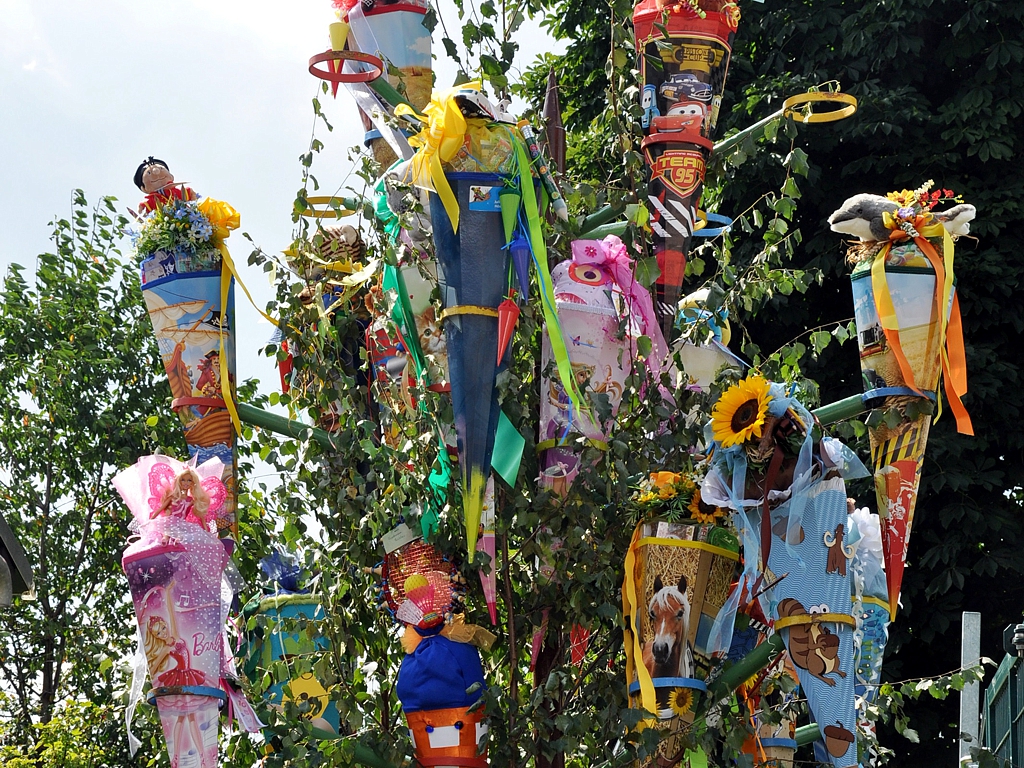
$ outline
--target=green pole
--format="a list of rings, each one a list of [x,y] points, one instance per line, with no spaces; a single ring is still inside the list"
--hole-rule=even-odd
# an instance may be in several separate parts
[[[797,728],[795,732],[795,739],[798,746],[804,746],[812,743],[821,738],[821,733],[817,723],[811,723]]]
[[[261,409],[245,403],[238,403],[237,408],[240,420],[253,426],[263,428],[278,434],[298,439],[307,439],[311,437],[324,448],[330,450],[338,450],[334,437],[329,433],[321,429],[307,425]]]
[[[774,634],[767,641],[762,643],[727,670],[716,680],[712,682],[711,687],[716,688],[724,687],[730,692],[736,689],[745,681],[764,668],[776,657],[786,649],[780,634]]]
[[[400,104],[404,104],[414,109],[409,101],[404,97],[382,76],[368,83],[369,87],[373,90],[387,103],[394,107]]]
[[[760,136],[769,123],[783,116],[783,110],[780,109],[752,125],[718,142],[714,145],[713,152],[716,154],[721,154],[729,151],[743,141],[749,136],[756,138]]]
[[[861,395],[854,395],[820,407],[811,413],[824,425],[832,424],[860,415],[868,410],[865,406]]]
[[[621,221],[600,225],[585,231],[579,237],[579,239],[600,239],[610,234],[613,234],[621,236],[624,232],[627,226],[627,222]]]
[[[582,221],[581,228],[585,234],[581,235],[581,239],[588,238],[591,232],[598,227],[609,223],[622,212],[623,208],[621,205],[614,206],[609,204],[588,216]],[[618,226],[625,227],[625,221]]]

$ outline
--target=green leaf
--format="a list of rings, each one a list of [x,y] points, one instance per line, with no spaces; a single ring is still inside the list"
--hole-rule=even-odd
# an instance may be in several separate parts
[[[645,287],[650,288],[662,273],[658,266],[656,257],[650,257],[636,260],[634,272],[637,281]]]
[[[638,353],[642,358],[646,359],[650,356],[652,348],[652,341],[647,335],[642,335],[637,338],[637,349]]]
[[[804,150],[796,147],[789,153],[784,161],[784,166],[794,173],[807,177],[809,172],[808,156]]]

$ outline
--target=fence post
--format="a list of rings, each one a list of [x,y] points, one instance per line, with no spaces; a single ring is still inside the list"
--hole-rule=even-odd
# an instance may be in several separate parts
[[[959,743],[959,766],[969,762],[970,746],[980,744],[979,722],[980,718],[980,683],[974,682],[964,686],[960,700],[960,731],[973,737],[971,742],[961,739]],[[962,623],[961,668],[979,664],[980,656],[981,613],[976,612],[962,612]]]

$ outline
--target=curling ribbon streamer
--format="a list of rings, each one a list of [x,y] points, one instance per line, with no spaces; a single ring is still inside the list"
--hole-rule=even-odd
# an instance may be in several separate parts
[[[441,92],[433,91],[430,102],[424,110],[424,115],[418,115],[410,106],[401,104],[395,108],[396,116],[410,115],[424,121],[427,127],[409,140],[410,145],[419,148],[409,164],[413,183],[420,188],[435,191],[441,200],[452,224],[453,232],[458,232],[459,218],[458,202],[445,176],[442,164],[450,161],[463,146],[468,124],[455,99],[455,94],[468,89],[480,91],[481,85],[480,81],[472,81]]]
[[[395,291],[397,298],[393,305],[392,319],[401,338],[412,359],[417,379],[424,386],[428,384],[429,371],[425,357],[420,346],[413,313],[404,280],[400,272],[393,265],[385,265],[382,287],[387,291]],[[438,462],[441,468],[432,470],[428,480],[431,494],[420,519],[421,531],[425,541],[438,528],[440,512],[445,502],[452,472],[443,435],[435,423],[434,431],[438,442]],[[418,401],[418,407],[428,419],[433,419],[425,400],[422,396]]]
[[[913,240],[933,267],[936,277],[935,300],[940,326],[940,346],[944,388],[956,421],[958,433],[974,435],[971,421],[961,398],[967,391],[966,363],[959,303],[953,291],[953,260],[954,248],[951,236],[941,223],[926,225],[922,216],[914,224],[920,235]],[[917,384],[900,342],[898,322],[885,275],[885,263],[893,242],[910,237],[900,229],[894,229],[890,236],[890,240],[877,254],[871,266],[872,289],[881,326],[899,365],[906,386],[924,396]],[[928,238],[943,238],[943,258],[941,259]]]
[[[638,525],[635,530],[626,555],[623,588],[623,615],[631,624],[626,629],[633,641],[625,643],[626,659],[626,681],[632,680],[635,675],[639,683],[642,706],[651,713],[658,713],[656,694],[652,678],[643,661],[643,651],[640,638],[638,615],[639,602],[637,598],[635,578],[635,571],[639,548],[642,526]]]
[[[571,365],[556,309],[552,278],[548,264],[546,246],[543,238],[536,194],[530,170],[531,164],[521,140],[513,139],[518,166],[523,208],[525,212],[530,245],[537,265],[541,294],[541,302],[552,353],[555,360],[563,387],[577,413],[590,412],[579,390],[572,372]]]

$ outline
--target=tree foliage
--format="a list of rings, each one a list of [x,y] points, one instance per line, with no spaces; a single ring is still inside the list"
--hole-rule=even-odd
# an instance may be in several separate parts
[[[52,224],[53,252],[39,255],[31,271],[15,263],[4,278],[0,309],[0,511],[29,553],[35,576],[35,593],[0,615],[0,671],[5,741],[26,744],[34,743],[33,724],[47,724],[64,699],[88,700],[97,707],[109,706],[124,683],[117,664],[130,649],[135,632],[120,569],[120,554],[129,531],[110,481],[113,473],[153,448],[154,441],[171,434],[166,425],[148,429],[145,419],[165,406],[169,392],[140,295],[136,271],[124,266],[117,245],[125,219],[116,213],[113,199],[105,198],[91,211],[81,191],[75,192],[71,220],[59,219]]]
[[[822,286],[794,299],[779,291],[755,318],[740,304],[733,316],[760,350],[788,348],[820,386],[825,403],[860,391],[856,346],[831,344],[827,334],[793,348],[806,329],[842,327],[852,315],[843,243],[824,223],[829,214],[852,194],[916,187],[929,178],[963,195],[979,212],[970,237],[958,241],[956,267],[967,349],[970,392],[965,401],[974,421],[976,438],[956,435],[950,418],[939,420],[930,437],[903,588],[903,606],[892,628],[885,673],[891,679],[935,674],[958,666],[960,611],[982,611],[984,650],[998,654],[1002,627],[1019,619],[1024,597],[1019,582],[1024,560],[1020,549],[1022,448],[1016,421],[1021,412],[1019,338],[1024,318],[1012,297],[1024,269],[1020,230],[1022,180],[1016,170],[1024,140],[1021,120],[1024,46],[1006,30],[1022,28],[1024,8],[1015,3],[914,0],[867,4],[846,0],[745,2],[730,71],[722,123],[725,135],[774,113],[786,97],[834,79],[860,100],[857,115],[836,124],[801,127],[795,149],[773,132],[762,142],[747,141],[728,157],[730,179],[712,205],[730,217],[744,211],[768,188],[781,188],[786,171],[779,162],[791,152],[806,152],[806,181],[791,226],[803,234],[792,264],[821,276]],[[553,59],[566,93],[572,93],[609,43],[612,25],[586,2],[551,2],[551,25],[573,40],[565,57]],[[914,749],[914,761],[949,761],[956,748],[955,703],[930,698],[908,707],[922,736]],[[595,104],[571,127],[570,144],[584,147],[603,176],[614,163],[585,147],[600,106]],[[733,256],[744,261],[759,247],[748,239],[737,242]],[[544,72],[535,72],[526,81],[538,98]],[[848,439],[865,431],[856,421],[843,431]],[[860,503],[871,503],[872,491],[859,487]]]

